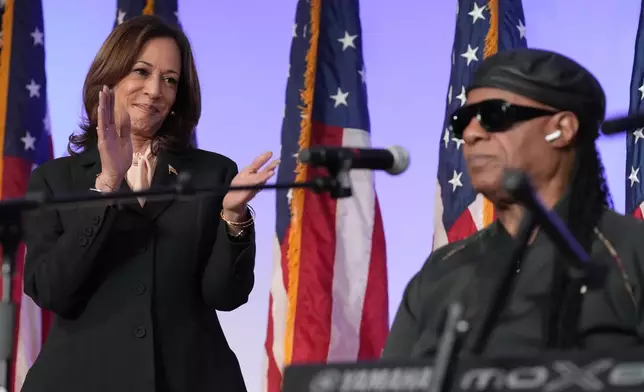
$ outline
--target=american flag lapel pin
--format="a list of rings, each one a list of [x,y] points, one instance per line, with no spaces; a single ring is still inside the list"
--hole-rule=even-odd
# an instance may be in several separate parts
[[[171,174],[178,175],[177,171],[176,170],[172,165],[168,165],[168,173]]]

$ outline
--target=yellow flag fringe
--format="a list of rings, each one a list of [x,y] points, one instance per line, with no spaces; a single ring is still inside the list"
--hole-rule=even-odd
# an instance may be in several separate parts
[[[287,289],[288,305],[285,334],[284,366],[291,364],[293,349],[295,319],[299,282],[299,272],[301,252],[302,220],[306,190],[302,188],[295,188],[293,194],[290,205],[291,221],[288,239],[288,249],[287,253],[288,267],[288,285]],[[299,141],[299,152],[311,146],[312,117],[315,82],[317,67],[318,45],[320,26],[321,0],[310,0],[310,43],[306,58],[306,68],[304,78],[304,89],[299,93],[303,104],[300,108],[301,112],[301,117]],[[297,161],[295,182],[307,181],[307,166]]]
[[[488,7],[490,15],[490,25],[485,39],[484,58],[494,55],[498,52],[499,30],[498,0],[488,0]],[[491,202],[487,199],[483,197],[483,227],[486,227],[494,221],[494,208]]]
[[[146,4],[142,12],[143,15],[154,15],[154,0],[146,0]]]

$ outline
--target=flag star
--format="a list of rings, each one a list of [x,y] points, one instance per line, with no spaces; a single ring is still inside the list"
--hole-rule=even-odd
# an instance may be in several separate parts
[[[637,168],[632,167],[631,170],[631,172],[628,178],[628,180],[630,180],[630,185],[632,188],[635,182],[640,183],[640,181],[638,177],[639,168],[635,169]]]
[[[361,77],[362,82],[363,84],[366,83],[366,70],[364,66],[364,64],[361,70],[358,70],[358,72]]]
[[[639,139],[644,139],[644,128],[637,128],[633,133],[633,137],[634,135],[635,139],[634,143],[637,143]]]
[[[40,97],[40,85],[36,84],[36,83],[32,78],[31,83],[25,86],[29,92],[29,96],[30,98],[35,97]]]
[[[459,7],[460,1],[457,1],[456,4],[456,14],[458,17],[459,13]]]
[[[442,139],[445,145],[445,148],[447,148],[449,144],[450,138],[450,134],[449,129],[445,129],[445,133],[444,134],[443,139]]]
[[[341,42],[343,45],[342,49],[343,51],[350,47],[356,49],[354,42],[358,35],[349,35],[348,31],[345,31],[345,34],[343,38],[338,39],[338,42]]]
[[[122,11],[119,9],[118,8],[117,17],[117,24],[121,24],[125,21],[126,13],[127,12]]]
[[[297,23],[293,25],[293,37],[297,37],[298,36],[297,33],[297,25],[298,27]]]
[[[452,65],[456,64],[455,63],[455,53],[453,49],[452,54]]]
[[[35,150],[35,146],[36,138],[30,135],[29,131],[27,131],[24,137],[20,138],[24,145],[24,149],[25,151],[30,150]]]
[[[461,181],[461,177],[463,173],[457,173],[454,169],[454,173],[452,179],[451,179],[447,182],[450,183],[453,187],[453,193],[458,187],[462,187],[463,185]]]
[[[640,98],[641,100],[644,99],[644,82],[638,89],[642,95]]]
[[[485,4],[483,7],[479,7],[476,1],[473,5],[473,9],[467,14],[471,16],[472,16],[473,19],[472,24],[475,24],[478,19],[486,20],[483,14],[483,12],[486,8]]]
[[[523,23],[523,21],[519,19],[519,24],[516,26],[519,32],[520,36],[520,38],[525,38],[526,34],[526,27]]]
[[[452,95],[453,89],[451,83],[448,89],[448,94],[447,98],[448,100],[448,105],[451,104],[452,99]]]
[[[644,139],[644,128],[637,128],[633,134],[634,137],[635,135],[635,142],[633,143],[637,143],[638,140],[643,139]]]
[[[34,46],[39,45],[44,45],[44,35],[36,26],[36,28],[30,35],[32,36],[33,40],[33,44]]]
[[[478,47],[474,48],[473,48],[468,43],[468,47],[466,52],[460,55],[463,57],[467,59],[467,65],[469,66],[472,61],[478,61],[476,54]]]
[[[334,108],[337,108],[339,105],[343,105],[348,106],[348,104],[346,100],[349,94],[349,92],[343,92],[339,87],[335,95],[331,95],[330,98],[334,100]]]
[[[455,138],[451,138],[453,139],[451,140],[455,142],[457,146],[457,150],[461,148],[459,147],[465,142],[463,141],[465,140],[461,139],[454,137]]]
[[[307,33],[307,29],[308,25],[306,23],[303,28],[303,35],[301,36],[306,37]]]
[[[466,92],[464,87],[463,85],[460,94],[455,97],[461,101],[461,108],[466,102]]]

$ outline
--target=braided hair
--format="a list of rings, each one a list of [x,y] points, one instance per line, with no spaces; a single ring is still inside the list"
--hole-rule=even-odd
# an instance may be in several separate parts
[[[572,233],[586,251],[590,253],[594,235],[594,230],[606,208],[613,208],[612,197],[608,188],[603,165],[600,154],[593,138],[586,138],[582,136],[577,144],[576,168],[571,185],[567,222]]]
[[[595,140],[599,129],[591,130],[586,128],[578,132],[579,138],[575,144],[576,152],[575,167],[569,193],[567,223],[572,234],[588,254],[592,254],[592,247],[595,237],[594,229],[597,227],[606,208],[613,208],[612,198],[606,181],[604,169],[599,152],[596,147]],[[570,348],[579,346],[577,330],[582,305],[583,297],[580,293],[581,287],[585,284],[585,280],[571,278],[566,272],[566,264],[564,260],[556,260],[553,270],[553,276],[550,301],[550,310],[546,322],[544,334],[546,346],[550,348]]]

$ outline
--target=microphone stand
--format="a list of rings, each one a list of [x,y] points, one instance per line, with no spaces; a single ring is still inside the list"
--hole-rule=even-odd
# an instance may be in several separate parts
[[[477,325],[473,326],[473,342],[471,350],[474,355],[481,355],[486,347],[493,329],[498,322],[504,306],[509,299],[516,274],[516,269],[520,264],[527,249],[530,238],[538,224],[560,250],[568,257],[564,258],[568,275],[576,282],[596,286],[602,284],[604,276],[600,271],[601,267],[590,263],[590,257],[570,232],[567,227],[556,213],[552,213],[546,209],[535,194],[526,173],[513,170],[506,170],[504,174],[504,187],[507,193],[525,208],[525,214],[521,222],[515,244],[505,265],[501,281],[492,294],[491,305],[485,309]],[[573,333],[577,335],[579,311],[572,322]]]
[[[429,392],[449,392],[452,388],[452,377],[457,366],[459,355],[463,341],[469,329],[469,323],[464,320],[464,309],[462,304],[458,302],[454,302],[449,306],[443,332],[440,339],[433,370],[430,380]]]
[[[16,313],[16,307],[11,298],[14,260],[22,239],[21,224],[22,217],[20,208],[2,208],[0,205],[0,245],[2,249],[2,296],[0,302],[0,390],[7,391],[11,390],[10,380],[12,359],[14,344],[14,329]]]
[[[25,198],[0,201],[0,245],[3,253],[2,270],[2,297],[0,301],[0,391],[11,391],[10,379],[11,367],[14,362],[13,354],[16,307],[11,298],[12,282],[17,251],[23,239],[22,216],[25,211],[40,209],[64,209],[103,205],[108,202],[134,201],[141,196],[149,200],[184,200],[203,195],[224,195],[230,191],[303,188],[310,189],[316,193],[329,192],[332,198],[343,198],[352,196],[351,183],[349,173],[351,161],[347,158],[327,166],[330,176],[314,176],[310,181],[289,183],[239,186],[219,186],[196,188],[192,186],[190,173],[179,173],[176,186],[151,189],[145,191],[131,192],[96,193],[89,195],[70,195],[53,198],[41,193],[27,194]]]

